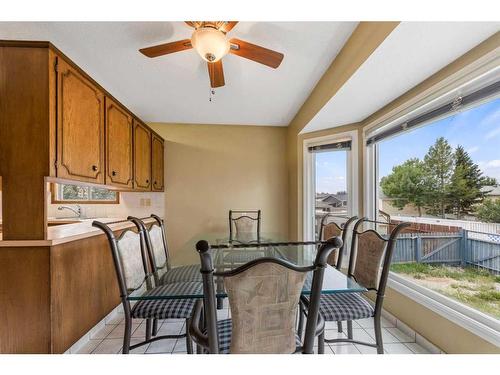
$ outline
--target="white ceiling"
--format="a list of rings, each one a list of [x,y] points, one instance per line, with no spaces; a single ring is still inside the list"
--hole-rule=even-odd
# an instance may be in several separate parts
[[[424,80],[496,32],[500,30],[500,23],[443,22],[403,22],[396,28],[336,94],[303,129],[303,133],[340,126],[361,121]]]
[[[240,22],[228,35],[284,53],[285,57],[280,67],[276,70],[237,56],[229,55],[223,59],[226,85],[217,90],[213,101],[209,102],[209,82],[206,64],[193,49],[154,59],[149,59],[138,52],[139,48],[190,37],[192,30],[182,22],[172,22],[40,23],[0,23],[0,39],[48,40],[67,55],[119,100],[145,121],[167,122],[227,124],[265,125],[286,126],[292,119],[356,26],[357,22]]]

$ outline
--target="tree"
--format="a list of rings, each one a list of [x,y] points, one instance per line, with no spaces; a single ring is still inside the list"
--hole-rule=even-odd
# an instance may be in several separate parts
[[[483,202],[478,208],[476,214],[480,220],[485,222],[500,223],[500,200],[492,200],[488,199]]]
[[[498,185],[498,181],[495,178],[487,176],[485,176],[481,178],[481,186],[494,186]]]
[[[440,137],[436,141],[434,145],[430,147],[424,158],[424,170],[426,174],[426,185],[427,193],[425,198],[428,212],[441,215],[444,219],[449,196],[448,189],[453,172],[453,155],[452,148],[444,137]]]
[[[469,155],[462,146],[458,145],[454,154],[454,169],[448,187],[448,198],[449,204],[446,211],[456,213],[458,220],[465,214],[471,213],[473,209],[473,205],[482,202],[484,195],[481,191],[482,183],[482,173],[477,164],[474,163]]]
[[[422,162],[417,158],[406,160],[402,165],[394,166],[391,174],[382,178],[380,185],[384,194],[390,198],[394,198],[393,205],[401,210],[408,204],[414,205],[418,210],[420,216],[422,216],[422,208],[426,203],[425,194],[426,190],[425,177],[425,173]]]

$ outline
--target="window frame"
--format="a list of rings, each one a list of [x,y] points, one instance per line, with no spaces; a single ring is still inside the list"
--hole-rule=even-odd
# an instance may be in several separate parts
[[[113,200],[63,200],[59,199],[58,194],[57,188],[56,184],[63,185],[69,185],[64,183],[50,183],[51,199],[51,204],[80,204],[78,205],[86,204],[120,204],[120,192],[116,190],[116,198]],[[91,187],[88,185],[77,185],[80,186]],[[106,189],[106,187],[98,187],[102,188]]]
[[[500,70],[500,57],[495,56],[479,60],[472,64],[455,75],[440,82],[412,100],[396,108],[388,114],[369,124],[363,129],[361,146],[363,150],[364,172],[364,215],[373,220],[377,218],[379,205],[378,198],[378,147],[376,142],[367,146],[366,141],[375,132],[429,110],[429,108],[436,107],[468,90],[486,85],[497,77]],[[494,345],[500,346],[500,320],[494,318],[475,309],[402,277],[390,270],[389,275],[388,286],[397,292],[460,326]],[[434,118],[429,124],[440,120]],[[486,101],[495,99],[491,98]]]
[[[303,140],[303,215],[303,238],[305,241],[310,240],[314,240],[314,220],[310,219],[314,217],[315,198],[315,159],[313,153],[309,152],[309,147],[332,143],[347,141],[351,141],[351,149],[347,150],[346,183],[346,188],[348,195],[347,214],[351,216],[358,212],[359,208],[358,181],[358,173],[353,173],[354,169],[353,166],[358,166],[358,130],[343,132],[326,136],[311,138]]]

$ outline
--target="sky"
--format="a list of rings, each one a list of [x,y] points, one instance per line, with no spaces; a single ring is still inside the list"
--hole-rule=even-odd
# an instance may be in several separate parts
[[[482,171],[484,176],[494,177],[500,182],[500,98],[469,110],[443,119],[436,122],[379,143],[379,176],[383,177],[390,173],[393,167],[402,163],[407,159],[415,157],[422,159],[430,147],[441,136],[445,137],[453,148],[461,144]],[[316,154],[316,191],[335,193],[342,190],[346,190],[346,151],[335,151]]]

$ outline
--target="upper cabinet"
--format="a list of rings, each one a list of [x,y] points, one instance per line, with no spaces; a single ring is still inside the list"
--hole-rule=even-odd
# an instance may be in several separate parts
[[[152,183],[151,182],[151,131],[145,125],[134,119],[134,188],[137,190],[151,190]]]
[[[162,138],[153,133],[152,136],[152,191],[164,191],[164,142]]]
[[[101,184],[105,183],[104,174],[104,94],[98,87],[88,80],[74,68],[63,60],[59,58],[57,68],[57,177]]]
[[[119,187],[133,189],[133,119],[129,112],[106,96],[106,180],[105,184]]]

